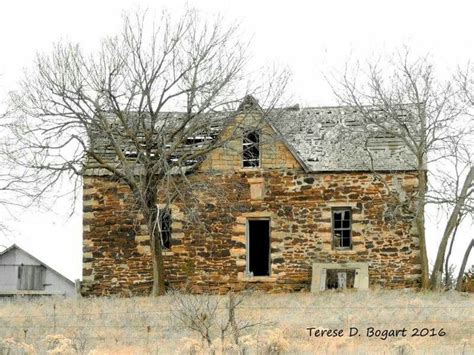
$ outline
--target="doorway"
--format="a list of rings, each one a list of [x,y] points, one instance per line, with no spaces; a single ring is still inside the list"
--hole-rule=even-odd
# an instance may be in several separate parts
[[[248,267],[248,274],[255,276],[270,276],[270,220],[248,220],[248,261],[247,259]]]

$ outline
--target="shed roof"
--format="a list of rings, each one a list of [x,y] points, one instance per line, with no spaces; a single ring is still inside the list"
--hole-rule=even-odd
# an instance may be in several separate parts
[[[35,261],[39,264],[43,266],[59,276],[69,283],[74,286],[74,282],[57,271],[40,260],[22,248],[15,244],[14,244],[0,252],[0,257],[7,254],[13,250],[18,250],[26,255]]]

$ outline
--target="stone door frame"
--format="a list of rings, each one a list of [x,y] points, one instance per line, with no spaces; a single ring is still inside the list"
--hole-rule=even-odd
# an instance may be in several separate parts
[[[268,269],[270,274],[266,276],[252,276],[255,278],[267,278],[272,276],[272,270],[271,265],[272,267],[271,252],[271,216],[261,216],[263,217],[255,216],[247,217],[245,225],[246,225],[245,231],[246,245],[246,266],[245,273],[247,277],[250,277],[250,269],[249,271],[250,263],[249,264],[250,256],[250,234],[249,221],[268,221],[268,225],[269,231],[268,230],[269,244],[268,252],[269,254],[268,258],[269,262]]]

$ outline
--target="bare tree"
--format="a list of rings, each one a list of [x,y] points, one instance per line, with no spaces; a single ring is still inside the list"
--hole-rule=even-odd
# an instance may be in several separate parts
[[[466,248],[464,256],[460,267],[456,284],[456,290],[461,291],[462,289],[462,285],[464,274],[464,273],[467,263],[470,253],[474,245],[474,239],[471,239],[471,241],[467,248]]]
[[[435,169],[435,174],[437,178],[440,188],[433,190],[429,199],[443,205],[454,206],[458,201],[458,205],[462,210],[455,214],[453,209],[446,212],[451,213],[453,220],[456,215],[458,216],[451,234],[449,245],[444,263],[444,268],[445,280],[450,274],[450,259],[460,224],[467,219],[472,218],[473,214],[472,207],[474,206],[472,193],[467,193],[466,190],[464,194],[462,189],[467,183],[469,168],[473,166],[472,155],[471,151],[474,147],[470,147],[457,136],[450,145],[449,143],[446,147],[445,159],[443,159],[443,166]],[[449,230],[445,230],[444,235],[449,235]],[[460,199],[465,201],[459,204]],[[453,221],[450,228],[452,228]]]
[[[472,200],[468,199],[460,181],[471,167],[469,161],[464,162],[463,167],[457,166],[459,170],[450,197],[446,197],[445,188],[431,168],[435,163],[442,165],[446,159],[456,157],[462,149],[455,150],[449,149],[453,143],[459,148],[472,134],[472,123],[466,119],[466,106],[460,98],[459,86],[453,76],[442,81],[428,57],[422,57],[413,59],[408,49],[404,49],[385,61],[368,62],[365,67],[360,64],[346,65],[345,71],[341,74],[332,76],[329,80],[335,94],[342,103],[356,108],[367,128],[398,139],[407,147],[413,159],[412,169],[417,172],[419,182],[415,194],[410,198],[416,213],[415,220],[418,231],[422,270],[422,287],[427,288],[437,283],[436,279],[441,276],[447,243],[456,225]],[[425,234],[425,208],[428,202],[446,206],[451,212],[438,253],[437,259],[430,279],[426,246],[427,238]],[[469,173],[465,182],[469,185],[472,180]]]
[[[453,206],[441,240],[432,273],[432,285],[435,286],[441,280],[442,274],[443,261],[445,260],[445,255],[448,241],[450,236],[452,235],[453,241],[456,234],[456,231],[466,211],[470,206],[465,207],[468,200],[469,202],[469,196],[472,194],[474,186],[474,166],[471,166],[460,191],[456,190]]]
[[[35,196],[39,194],[40,187],[37,183],[36,175],[32,172],[18,167],[10,157],[9,152],[12,144],[11,139],[12,138],[9,134],[9,128],[12,120],[10,107],[6,106],[0,114],[0,206],[3,218],[0,222],[0,232],[4,233],[9,231],[4,218],[9,215],[14,218],[17,211],[17,207],[22,208],[30,206],[35,200]]]
[[[87,56],[78,45],[70,43],[57,43],[51,53],[38,55],[32,70],[27,72],[21,84],[21,89],[12,95],[14,106],[21,113],[13,126],[21,146],[11,154],[17,164],[23,164],[37,173],[44,186],[52,187],[62,176],[79,177],[88,172],[95,171],[111,175],[128,185],[145,220],[149,234],[153,265],[153,295],[163,294],[165,290],[163,256],[157,203],[171,204],[176,198],[185,196],[184,185],[190,181],[186,177],[203,159],[207,153],[226,143],[218,134],[233,122],[243,98],[253,94],[263,100],[266,107],[271,108],[280,97],[288,77],[286,71],[270,73],[267,86],[263,82],[263,76],[259,74],[259,80],[249,80],[248,59],[247,43],[242,41],[237,25],[226,25],[220,17],[212,21],[204,21],[195,10],[189,9],[177,21],[164,14],[154,22],[146,12],[124,16],[123,30],[118,34],[103,40],[99,51]]]

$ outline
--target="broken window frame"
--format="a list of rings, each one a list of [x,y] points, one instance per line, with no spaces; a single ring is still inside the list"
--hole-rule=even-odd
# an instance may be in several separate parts
[[[355,283],[355,278],[358,272],[354,269],[326,269],[326,275],[324,289],[327,290],[335,290],[354,289]],[[338,274],[340,273],[344,273],[346,278],[345,281],[345,285],[341,286],[339,283],[339,279]]]
[[[261,152],[260,148],[261,144],[261,134],[260,130],[248,130],[243,133],[242,144],[242,168],[250,169],[257,168],[261,168]],[[249,138],[250,135],[255,135],[256,139],[252,141]],[[256,149],[258,156],[257,158],[255,152],[251,152],[252,149]],[[250,152],[251,156],[249,159],[248,152]],[[255,163],[252,166],[251,162]]]
[[[352,250],[352,207],[339,207],[331,209],[331,220],[332,242],[332,248],[335,250]],[[349,238],[349,245],[340,246],[345,238],[343,238],[343,232],[348,230]],[[341,226],[336,228],[335,224],[336,220],[335,215],[337,213],[342,213],[341,220]],[[348,227],[343,227],[343,221],[348,221],[344,217],[346,211],[350,214],[348,219],[349,223]],[[340,232],[340,236],[337,235],[338,232]]]
[[[268,277],[272,276],[272,271],[271,264],[272,266],[271,253],[271,219],[263,217],[257,217],[253,218],[247,218],[246,223],[246,264],[245,273],[247,277]],[[268,221],[268,243],[269,241],[268,250],[268,275],[251,275],[250,268],[250,221]]]
[[[158,213],[159,217],[158,220],[159,224],[160,240],[162,248],[166,250],[171,250],[172,226],[171,228],[172,222],[172,216],[170,208],[162,208],[164,209],[159,209]]]

